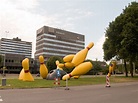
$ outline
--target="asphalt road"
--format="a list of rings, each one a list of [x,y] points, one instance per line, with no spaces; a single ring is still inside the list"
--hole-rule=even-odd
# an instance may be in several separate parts
[[[56,89],[54,88],[46,88],[28,89],[12,89],[0,90],[0,103],[138,103],[138,82],[133,82],[129,83],[126,83],[112,84],[110,88],[106,88],[105,85],[99,85],[81,86],[69,87],[70,90],[65,90],[65,88],[61,87]]]

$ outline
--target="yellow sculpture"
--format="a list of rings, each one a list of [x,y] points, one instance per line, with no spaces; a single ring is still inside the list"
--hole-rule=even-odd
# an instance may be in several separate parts
[[[19,75],[19,80],[23,80],[24,74],[24,69],[22,69]]]
[[[56,62],[57,68],[56,69],[64,70],[60,67],[62,67],[64,66],[64,64],[60,64],[58,60]]]
[[[73,76],[74,79],[77,79],[81,76]]]
[[[29,70],[29,60],[30,59],[26,58],[22,61],[22,66],[23,68],[20,73],[19,78],[19,80],[28,81],[34,81],[34,79]]]
[[[40,66],[39,73],[40,71],[40,75],[43,79],[47,79],[46,78],[48,74],[48,70],[45,64],[44,63],[44,58],[41,54],[39,57]]]
[[[91,62],[84,62],[88,52],[93,46],[95,44],[92,42],[90,43],[89,44],[85,49],[84,49],[75,54],[76,55],[71,54],[64,57],[63,60],[65,63],[63,64],[59,63],[58,66],[58,67],[63,68],[63,67],[70,68],[74,68],[74,69],[71,73],[67,74],[62,77],[62,80],[65,80],[70,78],[74,76],[76,77],[80,77],[79,76],[84,74],[86,73],[91,69],[92,69],[93,66]]]
[[[74,70],[70,73],[62,77],[62,80],[65,80],[70,78],[71,77],[76,76],[74,77],[78,76],[79,77],[81,75],[85,74],[91,69],[92,69],[93,66],[91,62],[86,62],[82,63],[74,68]]]
[[[109,71],[106,77],[106,87],[110,87],[110,79],[109,79],[113,71],[115,70],[116,66],[116,61],[112,61],[109,66]]]
[[[108,78],[109,77],[110,77],[113,71],[115,70],[116,66],[116,62],[114,61],[112,61],[109,66]]]

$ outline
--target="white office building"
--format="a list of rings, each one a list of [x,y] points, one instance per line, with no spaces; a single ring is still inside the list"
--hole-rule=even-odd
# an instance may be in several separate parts
[[[22,55],[26,57],[31,58],[32,52],[32,43],[31,42],[21,41],[21,38],[20,40],[17,36],[17,38],[9,39],[5,38],[1,38],[0,43],[0,54],[11,54],[12,56],[12,54],[16,56],[16,53],[18,55]]]
[[[85,45],[85,36],[81,34],[75,33],[68,31],[64,30],[51,27],[45,26],[43,26],[43,27],[37,30],[36,39],[36,46],[35,59],[39,60],[38,59],[39,55],[43,55],[45,59],[46,62],[48,58],[52,56],[56,56],[63,57],[70,54],[75,54],[79,51],[83,49],[84,49]]]

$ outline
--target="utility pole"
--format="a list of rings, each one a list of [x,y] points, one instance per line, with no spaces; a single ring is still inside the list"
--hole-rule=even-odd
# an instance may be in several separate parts
[[[3,69],[2,77],[3,75],[2,82],[2,86],[6,86],[6,78],[4,78],[5,76],[5,69],[6,71],[5,63],[5,59],[6,55],[4,54],[0,54],[4,57],[3,60],[3,66],[2,71]]]

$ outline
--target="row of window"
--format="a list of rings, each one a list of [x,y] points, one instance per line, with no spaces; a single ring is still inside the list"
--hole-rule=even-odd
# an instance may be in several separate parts
[[[25,49],[29,49],[33,46],[25,46],[27,45],[21,46],[17,45],[13,45],[1,44],[1,47],[5,47],[14,48],[18,48]]]
[[[5,52],[10,53],[14,54],[14,53],[18,54],[31,55],[31,51],[27,52],[29,51],[16,50],[3,49],[0,50],[2,52],[3,52],[7,53]]]
[[[57,56],[63,56],[63,57],[67,55],[68,54],[63,53],[65,54],[61,53],[63,54],[58,53],[54,53],[46,52],[42,52],[44,53],[39,53],[35,54],[35,56],[44,55],[48,55],[52,56],[50,55]]]
[[[16,48],[4,47],[2,45],[1,50],[10,51],[17,51],[28,52],[32,52],[32,49],[28,49]]]
[[[43,36],[50,36],[51,38],[51,36],[55,38],[57,37],[50,34],[44,34],[39,37],[37,37],[37,41],[41,41],[42,39],[46,39],[46,37],[43,38]],[[76,44],[74,43],[69,42],[65,41],[62,41],[54,39],[54,42],[55,41],[60,42],[67,43]],[[75,42],[82,43],[84,43],[84,41],[76,40],[75,41]],[[54,38],[50,39],[51,40],[53,40],[53,39]],[[47,39],[48,39],[48,38],[47,37]]]
[[[74,54],[76,53],[76,51],[66,50],[59,49],[49,48],[43,48],[43,50],[51,50],[57,52],[62,52]]]
[[[22,41],[20,40],[18,41],[11,39],[2,38],[1,41],[13,42],[14,43],[19,43],[19,42],[23,44],[29,44],[30,46],[31,42]]]
[[[19,49],[21,48],[16,49],[12,49],[14,48],[10,49],[7,47],[3,48],[2,46],[1,51],[7,51],[14,52],[25,53],[29,53],[29,54],[33,51],[29,49],[28,50],[24,49]]]
[[[47,46],[52,46],[50,49],[54,48],[55,46],[55,48],[60,46],[58,44],[44,43],[43,44],[37,45],[36,47],[38,50],[39,47],[43,47],[40,49],[44,49],[42,48],[46,49],[50,47]],[[70,49],[71,52],[71,48],[73,51],[78,51],[84,48],[82,47],[74,47],[61,45],[60,47],[62,47],[62,51],[63,50],[67,51],[65,50]],[[58,50],[58,49],[57,48],[57,50]],[[60,48],[60,50],[61,50],[61,49]]]
[[[36,38],[38,39],[35,40],[39,41],[38,40],[42,39],[42,37],[46,36],[47,37],[51,37],[56,38],[56,35],[46,34],[44,34],[42,35]],[[79,40],[75,40],[75,42],[80,43],[84,43],[84,41]]]
[[[19,42],[16,43],[8,41],[1,41],[1,44],[12,45],[14,46],[17,45],[21,47],[25,46],[26,47],[32,47],[32,44],[23,44]]]
[[[22,63],[22,60],[15,60],[11,59],[13,60],[9,59],[6,59],[5,62],[8,63]],[[31,64],[33,64],[33,61],[30,61]]]
[[[28,53],[29,54],[25,53],[13,52],[6,51],[4,50],[0,50],[1,53],[4,54],[16,54],[25,55],[25,57],[29,57],[30,59],[31,56],[31,52],[30,54]]]
[[[39,54],[42,53],[40,54],[45,54],[45,53],[49,55],[53,55],[64,56],[68,54],[77,54],[75,53],[79,51],[70,51],[58,50],[54,49],[50,48],[52,49],[48,49],[48,52],[47,49],[43,49],[43,51],[41,53],[40,50],[37,50],[35,56],[41,55]],[[53,52],[50,52],[51,51]]]
[[[85,46],[82,44],[73,43],[69,42],[61,41],[54,39],[55,40],[47,38],[44,38],[36,42],[37,43],[41,41],[47,40],[45,41],[50,42],[51,42],[51,41],[55,43],[53,44],[59,43],[63,43],[63,45],[68,44],[66,45],[75,46]]]
[[[43,36],[53,37],[56,38],[56,35],[46,34],[44,34],[42,35],[36,38],[38,39],[35,40],[39,41],[38,40],[42,39]]]

